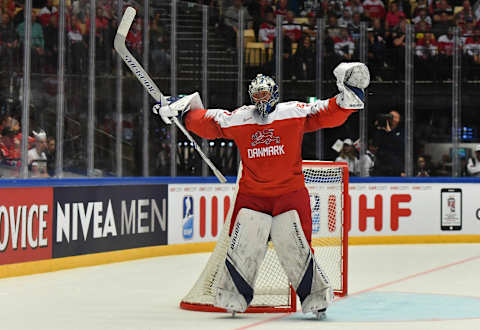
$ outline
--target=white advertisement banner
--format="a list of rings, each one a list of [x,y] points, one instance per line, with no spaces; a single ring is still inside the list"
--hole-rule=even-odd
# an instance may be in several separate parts
[[[349,196],[346,201],[346,221],[350,237],[375,236],[450,235],[480,235],[480,185],[460,183],[456,184],[446,183],[357,183],[349,185]],[[169,188],[168,206],[169,210],[168,244],[215,241],[219,236],[224,221],[233,202],[234,184],[171,184]]]
[[[350,218],[347,213],[347,224],[350,219],[351,226],[349,233],[350,237],[363,236],[428,235],[442,235],[463,234],[476,235],[480,234],[480,184],[447,184],[441,183],[423,184],[413,184],[349,184],[349,190],[351,209]]]
[[[216,241],[220,233],[228,212],[233,203],[232,198],[235,184],[170,184],[168,187],[168,208],[169,212],[168,237],[169,244]]]

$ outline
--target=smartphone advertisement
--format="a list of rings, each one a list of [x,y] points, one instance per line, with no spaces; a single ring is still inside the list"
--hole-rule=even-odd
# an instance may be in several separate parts
[[[462,190],[458,188],[441,188],[441,230],[461,230],[462,226]]]

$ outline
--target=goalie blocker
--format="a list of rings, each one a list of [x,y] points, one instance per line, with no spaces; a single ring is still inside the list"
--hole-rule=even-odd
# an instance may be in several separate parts
[[[268,238],[272,241],[279,260],[288,278],[300,298],[303,313],[313,312],[320,318],[334,297],[327,278],[315,261],[310,246],[311,226],[310,203],[300,203],[309,198],[307,190],[303,189],[274,199],[261,199],[257,204],[258,210],[251,210],[242,205],[251,205],[252,196],[238,195],[233,215],[230,231],[231,239],[224,265],[221,267],[219,279],[216,285],[217,293],[214,303],[216,307],[224,308],[231,312],[244,312],[253,298],[253,289],[259,267],[263,260],[268,246]],[[308,232],[308,238],[304,233]]]

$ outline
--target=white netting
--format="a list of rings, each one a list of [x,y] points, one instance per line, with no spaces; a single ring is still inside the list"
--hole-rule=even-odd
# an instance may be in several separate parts
[[[327,275],[335,291],[339,292],[343,290],[342,274],[343,272],[342,247],[343,237],[343,182],[343,167],[333,166],[304,165],[303,169],[306,186],[309,191],[312,213],[312,246],[314,247],[316,260],[322,269]]]
[[[328,277],[335,291],[343,292],[342,280],[343,272],[342,250],[343,228],[343,196],[344,166],[336,166],[331,163],[317,162],[306,162],[303,167],[306,185],[309,191],[312,211],[313,232],[312,237],[312,243],[314,247],[316,260]],[[255,294],[250,306],[259,307],[284,307],[290,305],[290,291],[288,279],[280,264],[280,263],[271,243],[265,258],[260,268],[254,289]],[[233,203],[215,248],[198,280],[181,302],[192,305],[213,305],[215,294],[215,284],[219,269],[224,262],[229,242],[228,230],[230,226],[231,215],[234,203]]]

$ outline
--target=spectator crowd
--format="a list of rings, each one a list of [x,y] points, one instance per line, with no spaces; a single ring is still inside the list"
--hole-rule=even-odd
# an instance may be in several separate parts
[[[198,0],[188,1],[210,6],[209,24],[224,41],[227,49],[235,49],[239,28],[238,13],[244,12],[245,28],[253,31],[254,41],[263,45],[272,55],[262,68],[253,68],[273,75],[275,59],[273,51],[276,41],[276,18],[282,16],[284,80],[315,80],[317,60],[317,18],[323,18],[326,25],[323,41],[325,72],[330,72],[340,61],[358,61],[360,50],[360,28],[363,21],[367,26],[367,57],[373,80],[401,80],[404,73],[406,25],[413,24],[415,79],[434,81],[451,79],[454,33],[458,27],[462,57],[463,78],[474,80],[480,79],[480,0],[317,0]],[[118,23],[118,0],[99,0],[95,2],[95,40],[90,40],[90,0],[66,0],[66,74],[84,76],[88,73],[88,49],[91,42],[95,43],[95,55],[96,73],[109,75],[115,72],[112,43]],[[402,167],[404,150],[400,113],[392,113],[393,120],[388,127],[376,126],[365,155],[359,155],[351,139],[347,138],[338,156],[340,160],[349,162],[352,175],[366,174],[384,176],[390,175],[397,176],[405,174]],[[32,15],[32,74],[55,74],[57,70],[59,34],[58,0],[35,0]],[[0,0],[0,73],[23,72],[23,45],[25,32],[24,1]],[[154,75],[169,74],[171,61],[170,48],[169,14],[167,1],[153,0],[150,22],[150,72]],[[21,160],[21,122],[19,113],[0,111],[0,176],[18,176]],[[34,129],[28,138],[27,162],[32,177],[54,176],[55,140],[46,133],[55,132],[50,126],[38,126],[34,121],[29,126]],[[127,37],[127,46],[138,59],[142,59],[144,43],[144,22],[141,9]],[[452,171],[443,165],[451,161],[447,156],[439,165],[432,164],[428,156],[418,152],[415,175],[448,175]],[[73,132],[72,123],[78,126],[76,136],[83,134],[80,127],[85,118],[80,93],[74,93],[66,113],[71,117],[66,121],[67,131]],[[115,133],[115,122],[104,110],[111,104],[106,102],[104,107],[98,107],[97,118],[100,129],[109,140]],[[167,169],[169,138],[166,132],[155,153],[159,168]],[[177,151],[183,164],[196,164],[195,154],[190,152],[190,146],[184,146]],[[141,7],[142,1],[122,1],[124,7],[130,5]],[[222,154],[230,150],[226,147],[218,148],[219,160],[228,159]],[[123,141],[134,143],[134,132]],[[181,8],[192,8],[184,1]],[[122,125],[124,136],[128,128]],[[157,172],[167,175],[169,170]],[[390,168],[390,174],[381,171]],[[190,173],[189,168],[180,173]],[[383,163],[393,166],[378,166]]]
[[[465,62],[465,74],[467,79],[480,79],[480,0],[473,3],[468,0],[324,0],[319,1],[299,0],[233,0],[232,11],[229,12],[228,23],[238,18],[239,8],[247,9],[247,16],[255,33],[255,39],[270,48],[275,42],[275,24],[277,15],[283,16],[283,56],[285,64],[286,79],[293,78],[311,78],[311,73],[315,71],[315,61],[310,60],[315,51],[316,19],[323,18],[326,23],[324,55],[328,67],[334,67],[339,61],[347,61],[359,58],[360,22],[367,22],[368,63],[373,73],[373,78],[379,80],[391,80],[403,75],[405,51],[405,30],[407,23],[414,26],[414,56],[417,80],[445,80],[450,78],[455,28],[459,28],[461,52]],[[297,47],[296,51],[292,51],[292,45]]]

